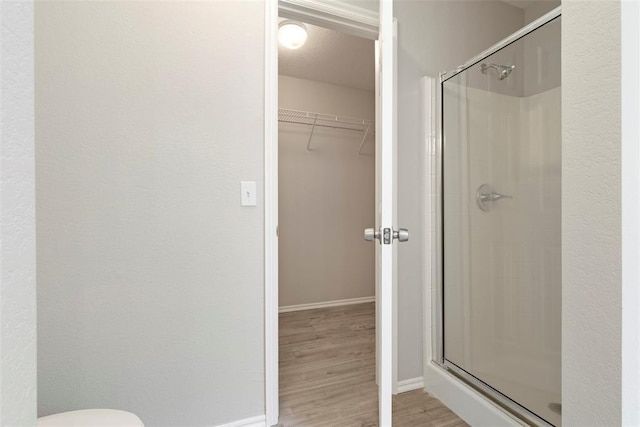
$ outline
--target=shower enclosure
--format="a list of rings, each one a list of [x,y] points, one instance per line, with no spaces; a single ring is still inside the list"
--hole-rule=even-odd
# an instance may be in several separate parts
[[[441,76],[441,123],[442,127],[441,178],[441,263],[439,363],[521,417],[540,425],[561,426],[561,159],[560,13],[558,8],[456,70]]]

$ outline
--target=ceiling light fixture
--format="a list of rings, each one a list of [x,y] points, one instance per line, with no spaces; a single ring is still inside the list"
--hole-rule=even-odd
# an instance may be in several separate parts
[[[306,28],[302,23],[294,21],[284,21],[279,24],[278,38],[281,45],[289,49],[297,49],[304,45],[308,36]]]

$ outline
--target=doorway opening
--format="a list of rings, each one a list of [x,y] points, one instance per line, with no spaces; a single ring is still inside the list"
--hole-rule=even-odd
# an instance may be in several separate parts
[[[306,44],[295,49],[285,48],[286,40],[280,40],[278,54],[278,134],[279,370],[279,423],[284,426],[354,423],[364,425],[376,425],[378,417],[376,374],[375,319],[375,247],[363,239],[363,230],[375,222],[375,123],[376,105],[375,82],[375,41],[304,22],[294,21],[279,17],[280,32],[288,24],[297,32],[301,28],[307,32]]]
[[[278,91],[278,83],[285,80],[270,62],[277,58],[275,38],[278,22],[277,13],[271,7],[272,26],[267,35],[267,69],[265,172],[266,272],[266,311],[267,425],[321,425],[332,424],[391,425],[392,393],[398,392],[394,351],[392,318],[394,299],[389,272],[392,268],[387,264],[385,280],[390,285],[383,288],[375,282],[376,305],[371,300],[371,296],[337,299],[326,301],[283,304],[278,291],[282,285],[284,265],[289,257],[281,247],[287,232],[283,215],[284,203],[278,203],[283,186],[281,150],[276,149],[282,141],[278,134],[281,126],[307,127],[302,138],[298,134],[298,155],[318,155],[321,151],[315,144],[321,118],[334,120],[323,130],[337,132],[361,132],[350,150],[350,156],[364,155],[370,142],[375,167],[380,169],[380,124],[376,133],[375,119],[386,116],[386,141],[391,141],[393,124],[391,120],[392,103],[391,79],[382,84],[384,95],[374,93],[375,120],[349,113],[345,116],[303,106],[285,107],[282,87]],[[415,425],[431,422],[435,425],[466,425],[455,414],[423,390],[411,390],[393,397],[393,418],[402,424]],[[353,13],[340,16],[340,26],[333,19],[318,18],[318,14],[292,13],[287,9],[282,18],[295,19],[306,25],[312,24],[373,40],[377,37],[377,19],[370,19],[375,25],[364,26],[361,14],[355,21]],[[354,339],[369,343],[368,350],[351,350],[351,363],[362,370],[358,373],[350,366],[339,366],[342,347],[351,345]],[[302,227],[298,233],[290,233],[296,239],[307,239],[318,245],[322,239],[331,240],[324,234],[327,224],[318,228]],[[390,165],[386,164],[386,175],[376,168],[371,183],[378,198],[380,183],[387,182],[386,189],[391,188]],[[342,233],[352,233],[361,243],[363,227],[382,226],[378,211],[375,220],[351,230],[343,227]],[[381,248],[386,247],[386,260],[391,263],[388,241],[383,244],[375,242],[371,251],[379,256]],[[375,67],[385,68],[388,76],[396,75],[388,59],[386,69],[377,57]],[[288,84],[296,95],[304,93],[296,80],[289,79]],[[309,257],[301,257],[293,268],[302,268],[309,264]],[[332,342],[326,335],[335,332],[334,338],[344,334],[349,338]],[[335,161],[328,168],[334,174],[323,179],[330,180],[336,175],[337,165]],[[322,89],[315,94],[319,100],[324,100],[329,92]],[[386,58],[392,58],[395,44],[395,39],[386,52]],[[322,356],[337,357],[338,363],[326,363]],[[335,237],[329,251],[341,250]],[[329,189],[335,192],[344,185],[344,179]],[[381,33],[391,40],[391,25]],[[292,199],[294,208],[302,203],[300,197]],[[347,122],[349,128],[341,129],[335,124]],[[378,72],[374,72],[375,87],[379,86]],[[294,176],[285,185],[299,184]],[[280,3],[280,12],[287,8],[287,1]],[[380,208],[377,199],[370,215]],[[322,204],[313,211],[327,212]],[[309,189],[319,183],[307,180]],[[348,209],[350,201],[346,197],[342,202]],[[325,277],[325,271],[320,269],[316,276]],[[306,346],[294,348],[300,339]],[[279,92],[281,101],[271,102]],[[288,316],[288,325],[278,317]],[[375,262],[376,271],[385,263]],[[353,124],[360,124],[360,128],[352,129]],[[387,155],[392,145],[387,142]],[[278,305],[282,305],[282,313],[278,313]],[[278,343],[278,327],[282,328]],[[286,369],[282,366],[293,361]],[[386,294],[380,298],[382,288]],[[296,249],[293,256],[300,255]],[[269,262],[279,258],[280,262]]]

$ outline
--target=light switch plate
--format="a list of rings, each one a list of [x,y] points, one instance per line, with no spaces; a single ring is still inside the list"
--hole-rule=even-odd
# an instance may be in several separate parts
[[[241,206],[256,206],[257,202],[256,187],[256,181],[241,181]]]

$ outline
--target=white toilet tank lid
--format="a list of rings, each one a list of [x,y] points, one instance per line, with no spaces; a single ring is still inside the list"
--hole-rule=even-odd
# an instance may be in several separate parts
[[[43,417],[38,419],[37,427],[145,427],[139,417],[129,412],[109,409],[89,409],[87,410],[80,410],[61,413]]]

